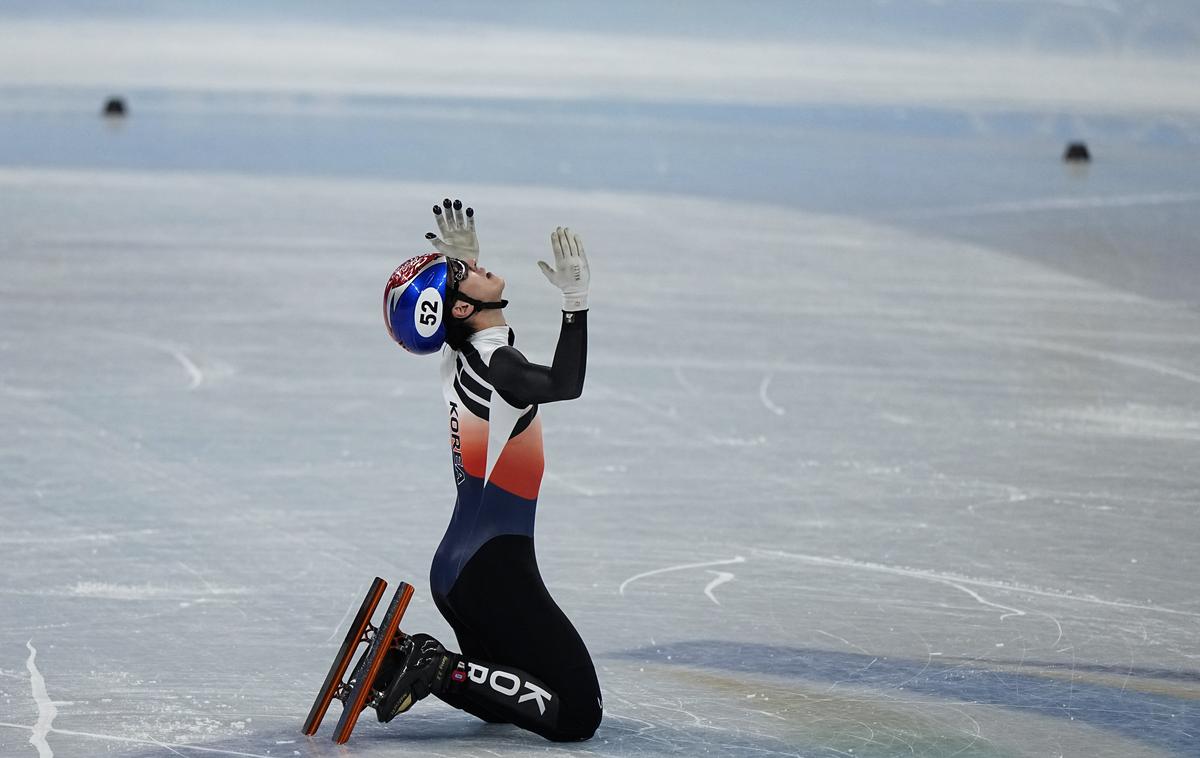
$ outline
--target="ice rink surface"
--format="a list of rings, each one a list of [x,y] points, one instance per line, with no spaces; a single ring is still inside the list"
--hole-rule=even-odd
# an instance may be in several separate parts
[[[265,140],[254,130],[290,114],[239,112],[215,122],[170,102],[121,128],[38,105],[0,111],[0,690],[0,756],[726,755],[731,756],[1200,756],[1200,466],[1200,243],[1195,116],[1119,121],[934,112],[917,125],[889,110],[835,110],[835,127],[792,121],[834,118],[803,109],[764,112],[786,124],[731,125],[722,109],[650,114],[651,106],[495,104],[446,115],[403,103],[405,118],[344,105]],[[451,192],[477,208],[484,265],[506,276],[518,347],[548,363],[556,341],[558,296],[536,269],[553,226],[567,223],[585,236],[593,271],[588,378],[581,400],[543,407],[547,461],[536,535],[545,582],[591,647],[605,696],[605,719],[593,741],[564,745],[476,720],[431,699],[385,727],[366,714],[345,749],[328,741],[337,705],[315,739],[299,727],[357,604],[375,574],[418,588],[403,628],[453,640],[428,596],[427,569],[454,502],[436,359],[415,359],[390,343],[380,317],[381,289],[395,264],[421,249],[432,203]],[[1114,143],[1088,174],[1065,172],[1052,150],[1081,122]],[[407,164],[367,165],[392,128],[407,138],[436,122],[440,130]],[[503,132],[510,153],[469,143],[482,122]],[[538,174],[537,143],[567,155]],[[449,155],[446,181],[433,181],[436,148]],[[768,156],[730,138],[768,139]],[[860,159],[865,150],[881,156],[878,174]]]

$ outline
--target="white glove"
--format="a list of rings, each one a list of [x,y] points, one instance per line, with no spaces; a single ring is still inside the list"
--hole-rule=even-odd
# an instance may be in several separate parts
[[[558,227],[550,236],[555,262],[555,268],[551,268],[545,261],[538,261],[538,265],[549,281],[563,292],[563,310],[569,312],[588,310],[588,292],[590,281],[590,271],[581,238],[566,228]]]
[[[479,245],[476,233],[473,208],[467,207],[464,211],[462,202],[456,198],[453,202],[447,197],[440,206],[434,204],[433,211],[441,237],[432,232],[426,233],[425,238],[430,241],[437,250],[445,255],[463,260],[473,260],[478,261]]]

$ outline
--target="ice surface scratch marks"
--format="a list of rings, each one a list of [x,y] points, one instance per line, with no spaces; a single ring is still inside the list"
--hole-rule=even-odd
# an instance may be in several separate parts
[[[338,633],[342,628],[343,623],[350,617],[358,603],[358,600],[352,600],[350,604],[341,618],[334,627],[329,636],[325,641],[330,642],[334,641]]]
[[[52,723],[57,714],[57,708],[54,702],[49,699],[44,678],[37,667],[36,660],[37,651],[30,640],[25,644],[30,653],[25,665],[29,672],[32,692],[38,708],[38,718],[28,742],[37,749],[40,758],[53,758],[54,753],[46,739],[47,734],[52,730]]]
[[[199,387],[204,380],[204,374],[199,368],[187,355],[177,348],[167,345],[161,347],[172,356],[184,369],[188,374],[190,378],[189,390],[193,390]]]
[[[689,394],[694,396],[698,396],[702,394],[700,388],[693,382],[686,378],[680,365],[673,365],[672,372],[674,377],[682,388]]]
[[[635,581],[655,575],[664,573],[695,568],[705,568],[710,566],[725,565],[745,562],[745,556],[735,556],[734,558],[707,562],[683,564],[654,570],[635,575],[622,582],[618,590],[619,594],[623,596],[627,586]],[[706,593],[714,586],[722,582],[718,581],[706,587]]]
[[[48,730],[56,734],[88,738],[107,741],[146,745],[151,745],[167,749],[178,754],[183,755],[182,751],[188,751],[221,755],[238,756],[245,758],[275,758],[271,755],[207,747],[195,745],[163,742],[151,739],[129,737],[55,728]],[[32,728],[26,725],[4,722],[0,722],[0,727],[28,730]]]
[[[1200,375],[1151,360],[1112,352],[1092,349],[1066,343],[1021,336],[992,334],[980,330],[946,325],[926,327],[926,331],[954,334],[981,341],[1006,345],[1025,347],[1095,360],[1147,371],[1200,385]]]
[[[1200,384],[1200,375],[1145,359],[1105,351],[1095,350],[1043,340],[1025,338],[1009,337],[1005,341],[1038,349],[1084,357],[1148,371],[1194,383]]]
[[[593,497],[597,495],[596,491],[578,484],[565,476],[548,471],[544,473],[544,477],[559,484],[575,493],[587,497]]]
[[[735,575],[731,572],[711,570],[707,572],[716,576],[704,589],[704,593],[716,604],[721,605],[713,593],[713,589],[720,585],[733,579]]]
[[[844,638],[820,629],[816,629],[815,632],[839,641],[862,652],[864,655],[870,655],[870,651]]]
[[[936,580],[961,591],[969,595],[983,605],[1011,612],[1001,615],[1000,620],[1002,621],[1012,615],[1023,616],[1027,614],[1023,611],[1012,607],[1006,606],[986,600],[976,592],[968,588],[957,582],[946,579]]]
[[[759,388],[759,398],[765,408],[778,416],[785,415],[786,410],[772,402],[767,393],[768,388],[773,377],[773,374],[769,373],[764,376]]]
[[[1012,583],[989,580],[974,579],[924,570],[896,567],[849,559],[815,556],[791,553],[784,551],[755,549],[757,554],[791,559],[819,565],[833,566],[886,573],[945,583],[949,581],[964,585],[982,586],[999,590],[1092,604],[1200,618],[1200,613],[1149,605],[1102,599],[1091,595],[1076,595],[1068,592],[1048,590]]]
[[[176,361],[188,376],[189,383],[187,389],[190,391],[199,388],[206,380],[205,372],[180,348],[176,345],[147,337],[136,335],[121,334],[110,332],[101,332],[100,336],[124,342],[144,346],[168,355]]]

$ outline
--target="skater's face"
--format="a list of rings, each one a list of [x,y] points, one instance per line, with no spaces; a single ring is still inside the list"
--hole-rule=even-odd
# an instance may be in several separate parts
[[[450,276],[458,283],[457,288],[459,292],[482,302],[492,302],[500,300],[505,286],[504,279],[478,265],[475,259],[460,260],[450,259]],[[472,313],[473,306],[459,300],[453,307],[452,312],[455,317],[463,318]]]

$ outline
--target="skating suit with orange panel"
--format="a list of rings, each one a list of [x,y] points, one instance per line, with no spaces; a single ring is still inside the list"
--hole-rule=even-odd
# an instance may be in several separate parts
[[[446,350],[442,364],[443,394],[448,407],[451,456],[457,492],[454,514],[435,556],[431,570],[431,588],[435,597],[448,595],[464,566],[486,542],[499,535],[523,535],[532,538],[537,500],[544,469],[543,445],[538,403],[577,397],[582,390],[586,353],[586,312],[565,313],[553,367],[531,364],[513,346],[514,336],[510,326],[493,327],[474,333],[460,351]]]

